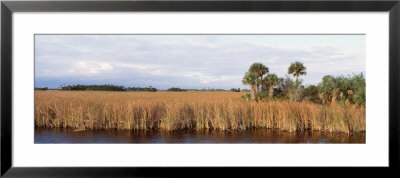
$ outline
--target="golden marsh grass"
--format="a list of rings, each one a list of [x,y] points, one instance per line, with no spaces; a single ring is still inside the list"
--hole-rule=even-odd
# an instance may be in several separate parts
[[[57,127],[70,128],[82,130],[87,129],[111,129],[134,130],[160,129],[164,130],[195,129],[240,130],[252,128],[269,128],[283,130],[292,132],[296,131],[313,130],[328,132],[365,132],[366,124],[365,107],[356,105],[341,105],[337,104],[329,105],[322,105],[304,102],[292,102],[283,100],[254,102],[242,99],[243,92],[162,92],[117,92],[95,91],[35,91],[35,125],[41,127]]]

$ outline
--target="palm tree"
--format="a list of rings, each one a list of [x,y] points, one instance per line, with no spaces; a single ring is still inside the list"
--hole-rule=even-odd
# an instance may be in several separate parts
[[[328,75],[327,75],[322,78],[322,82],[318,85],[320,95],[319,95],[324,104],[328,102],[332,103],[336,103],[336,101],[340,93],[340,90],[338,86],[338,81],[335,77]]]
[[[258,83],[257,81],[258,79],[256,74],[252,72],[246,72],[242,80],[242,83],[245,85],[250,85],[251,89],[251,99],[255,100],[255,97],[256,87]]]
[[[264,80],[265,85],[269,87],[269,98],[272,98],[273,96],[274,89],[272,88],[275,86],[279,86],[282,81],[282,79],[277,77],[277,75],[275,74],[268,74],[265,78],[264,76],[263,82]]]
[[[254,63],[250,66],[249,71],[249,72],[254,73],[256,74],[259,80],[258,84],[257,85],[257,89],[256,89],[258,93],[258,88],[261,84],[262,79],[265,74],[269,72],[269,71],[268,67],[267,67],[261,63]],[[262,86],[261,89],[262,91]]]
[[[289,66],[288,70],[288,74],[293,74],[296,78],[296,83],[298,83],[298,77],[301,75],[306,75],[306,68],[303,64],[303,63],[297,61],[293,63]]]

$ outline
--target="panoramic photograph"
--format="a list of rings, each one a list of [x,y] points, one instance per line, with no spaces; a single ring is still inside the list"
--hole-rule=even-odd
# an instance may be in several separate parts
[[[35,34],[34,138],[35,144],[80,143],[170,144],[178,143],[197,144],[218,144],[222,143],[257,144],[366,144],[366,62],[365,35],[357,34],[336,35],[330,34],[309,35],[257,34],[113,34],[106,35],[84,34],[70,35],[52,34]]]

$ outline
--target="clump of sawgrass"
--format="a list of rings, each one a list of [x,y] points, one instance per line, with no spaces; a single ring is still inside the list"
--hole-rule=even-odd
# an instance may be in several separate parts
[[[166,130],[193,129],[198,130],[205,129],[228,130],[243,130],[251,128],[270,128],[293,132],[298,131],[313,130],[329,132],[365,132],[365,107],[351,104],[345,105],[336,104],[328,105],[322,105],[304,102],[293,102],[282,100],[275,100],[257,102],[243,100],[240,92],[163,92],[147,93],[125,92],[83,91],[35,91],[35,125],[41,127],[58,127],[78,129],[106,129],[139,130],[157,129]]]

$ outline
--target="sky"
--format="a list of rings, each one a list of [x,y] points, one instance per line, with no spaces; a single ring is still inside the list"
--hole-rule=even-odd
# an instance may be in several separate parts
[[[260,62],[269,68],[269,73],[274,73],[281,77],[286,77],[289,65],[296,61],[302,62],[306,67],[307,75],[300,77],[305,85],[318,84],[324,75],[331,75],[335,76],[365,73],[365,35],[35,35],[35,87],[42,87],[57,88],[61,85],[86,84],[107,84],[120,85],[128,87],[146,87],[150,86],[160,89],[167,89],[171,87],[178,87],[188,89],[197,89],[212,88],[216,89],[249,88],[241,83],[242,77],[253,62]]]

